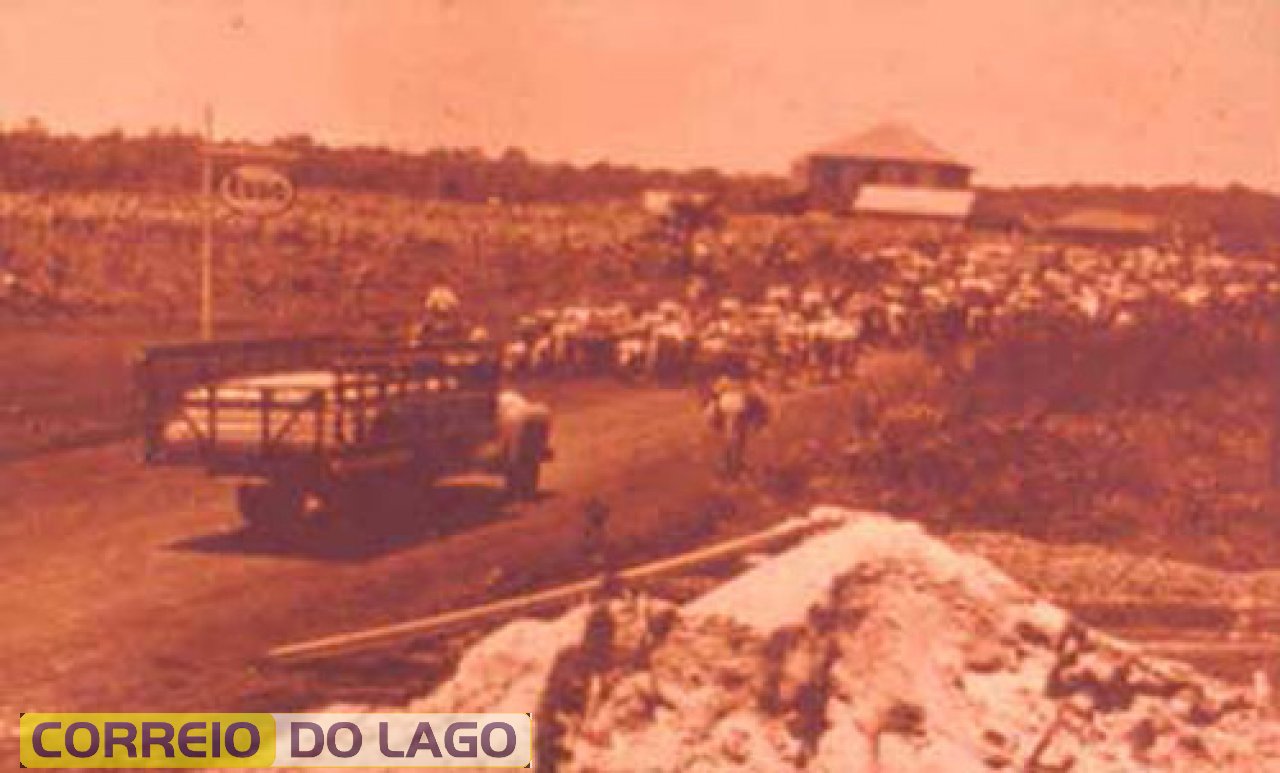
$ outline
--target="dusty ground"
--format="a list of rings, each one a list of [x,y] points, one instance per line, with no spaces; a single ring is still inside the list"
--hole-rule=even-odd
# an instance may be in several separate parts
[[[1209,512],[1214,542],[1198,531],[1152,530],[1046,532],[1033,510],[996,523],[961,508],[939,513],[921,493],[919,480],[895,490],[847,479],[844,466],[811,466],[814,455],[843,460],[848,400],[867,384],[790,398],[748,485],[727,488],[714,481],[693,401],[686,392],[565,383],[536,388],[557,410],[557,460],[549,469],[544,500],[507,510],[484,485],[452,486],[408,513],[381,513],[366,532],[323,526],[291,544],[264,542],[240,531],[228,488],[191,471],[144,469],[128,441],[63,451],[20,439],[11,448],[46,452],[0,465],[0,558],[7,570],[0,586],[7,627],[0,644],[0,711],[89,709],[284,709],[351,700],[401,701],[446,675],[462,641],[438,642],[303,668],[280,668],[261,659],[271,645],[432,613],[581,575],[581,509],[589,497],[602,497],[614,510],[614,549],[628,562],[751,528],[836,492],[848,504],[881,506],[881,497],[902,497],[907,516],[945,524],[949,540],[986,555],[1020,581],[1054,598],[1077,599],[1104,625],[1173,644],[1176,653],[1238,681],[1248,681],[1258,667],[1273,670],[1280,575],[1271,561],[1266,498],[1232,522]],[[0,337],[6,355],[2,399],[29,416],[69,417],[67,440],[85,437],[75,427],[127,428],[125,360],[141,337],[126,330],[81,331],[72,336],[52,330]],[[1264,452],[1255,416],[1261,399],[1256,391],[1233,403],[1202,395],[1180,425],[1162,424],[1160,406],[1125,415],[1136,429],[1114,451],[1143,447],[1143,469],[1163,483],[1212,479],[1214,459],[1232,470],[1219,477],[1237,492],[1257,491]],[[1197,424],[1194,417],[1247,430],[1220,437]],[[1086,454],[1071,458],[1077,472],[1112,457]],[[1256,610],[1243,618],[1231,609],[1242,591]],[[1208,487],[1194,499],[1199,506],[1215,501]],[[1056,469],[1050,460],[1034,460],[1034,470]],[[1012,458],[1004,463],[1024,469],[1031,460]],[[1168,486],[1159,496],[1178,498],[1179,489]]]
[[[444,656],[431,648],[384,659],[300,669],[273,668],[261,658],[272,645],[441,611],[586,573],[581,553],[583,505],[596,496],[612,508],[610,540],[620,559],[630,561],[679,549],[715,530],[734,494],[718,494],[694,399],[683,390],[640,390],[609,384],[573,384],[540,389],[556,410],[556,459],[546,471],[543,500],[510,509],[501,505],[495,488],[478,483],[450,486],[407,512],[373,512],[360,528],[324,523],[289,544],[269,542],[241,530],[228,487],[190,470],[150,470],[139,465],[135,445],[126,442],[40,455],[0,466],[0,560],[7,568],[0,590],[7,612],[0,650],[0,712],[42,709],[195,710],[209,706],[279,710],[365,695],[407,695],[440,670],[422,667]],[[799,413],[821,409],[824,397],[815,394],[792,402]]]

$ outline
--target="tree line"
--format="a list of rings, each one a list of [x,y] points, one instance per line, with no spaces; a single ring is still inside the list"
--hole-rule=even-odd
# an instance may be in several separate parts
[[[711,168],[677,171],[602,162],[584,166],[534,160],[517,147],[493,156],[476,149],[435,149],[411,153],[377,146],[330,147],[301,134],[276,139],[270,146],[292,153],[289,173],[300,186],[380,192],[420,198],[467,202],[579,202],[633,198],[648,190],[694,191],[711,194],[725,208],[740,211],[797,212],[802,201],[789,179],[773,175],[728,174]],[[35,122],[0,132],[0,191],[81,191],[100,190],[190,192],[197,190],[200,178],[200,136],[178,131],[155,131],[139,136],[116,131],[89,137],[51,133]],[[1131,186],[1070,185],[980,189],[977,210],[985,216],[1043,222],[1079,207],[1101,207],[1152,215],[1195,241],[1210,237],[1227,248],[1274,249],[1280,244],[1280,196],[1234,184],[1224,189],[1190,185],[1149,187]]]
[[[579,202],[634,197],[649,189],[707,192],[734,208],[750,209],[768,205],[771,200],[787,193],[787,181],[768,175],[731,175],[709,168],[674,171],[603,162],[585,166],[535,161],[517,147],[494,156],[472,148],[409,152],[369,146],[329,147],[301,134],[276,139],[270,147],[291,152],[288,172],[299,186],[358,190],[463,202]],[[199,189],[201,137],[176,131],[130,136],[118,131],[88,137],[52,134],[35,125],[0,132],[0,190],[77,191],[102,190],[189,192]]]

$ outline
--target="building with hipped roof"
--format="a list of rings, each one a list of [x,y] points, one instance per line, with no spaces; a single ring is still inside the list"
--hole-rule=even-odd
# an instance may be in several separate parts
[[[857,215],[963,222],[973,205],[974,193],[970,186],[972,166],[959,161],[908,127],[897,124],[882,124],[862,133],[816,149],[802,158],[797,171],[806,190],[808,207]]]

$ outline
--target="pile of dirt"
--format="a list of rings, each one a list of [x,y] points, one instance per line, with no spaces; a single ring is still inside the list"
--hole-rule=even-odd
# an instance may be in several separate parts
[[[469,650],[453,679],[409,709],[416,711],[536,711],[538,766],[578,770],[713,769],[717,768],[904,771],[1069,770],[1086,771],[1280,769],[1280,726],[1264,715],[1265,697],[1230,689],[1179,664],[1146,656],[1140,649],[1088,629],[979,558],[957,552],[917,527],[882,515],[847,512],[845,524],[764,561],[684,607],[645,597],[616,598],[549,621],[518,621],[497,631]]]

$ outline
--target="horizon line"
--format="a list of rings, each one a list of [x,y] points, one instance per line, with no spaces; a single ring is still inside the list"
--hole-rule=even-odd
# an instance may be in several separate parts
[[[331,151],[383,151],[406,156],[425,156],[435,152],[477,152],[487,161],[497,161],[506,152],[519,151],[531,164],[564,165],[583,171],[601,165],[653,173],[687,174],[708,171],[732,178],[773,178],[784,181],[791,177],[790,172],[755,168],[733,168],[709,164],[683,165],[659,165],[601,157],[591,161],[541,156],[524,146],[510,145],[498,149],[475,145],[435,145],[414,147],[388,140],[377,142],[321,137],[307,131],[293,131],[267,138],[228,135],[214,138],[214,145],[247,145],[261,147],[277,146],[294,139],[306,138],[314,148]],[[971,189],[1018,189],[1084,187],[1103,188],[1136,188],[1149,190],[1187,188],[1225,192],[1234,189],[1280,197],[1280,189],[1251,184],[1237,180],[1215,183],[1191,180],[1156,182],[1104,180],[1095,178],[1051,181],[991,181],[972,184]],[[177,125],[153,125],[144,129],[117,127],[95,130],[76,130],[50,126],[37,116],[28,116],[10,125],[0,121],[0,136],[36,132],[53,139],[70,140],[96,140],[120,135],[124,140],[146,140],[157,136],[174,136],[203,140],[202,132],[194,128]],[[981,167],[971,167],[981,177]],[[797,158],[803,158],[811,154],[804,153]]]

